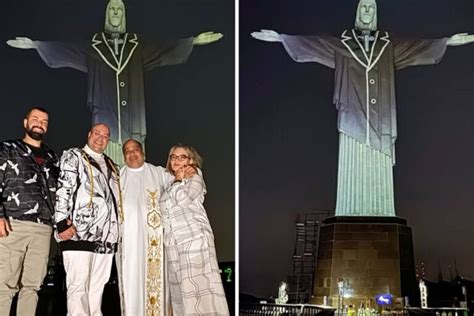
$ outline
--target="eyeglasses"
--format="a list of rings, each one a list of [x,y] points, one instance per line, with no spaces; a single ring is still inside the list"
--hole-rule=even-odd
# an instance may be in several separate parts
[[[96,130],[96,131],[93,132],[94,135],[98,138],[102,138],[106,140],[107,140],[111,137],[108,135],[103,134]]]
[[[175,155],[173,154],[169,156],[170,160],[173,161],[177,160],[180,161],[184,161],[185,159],[189,159],[189,157],[185,155]]]

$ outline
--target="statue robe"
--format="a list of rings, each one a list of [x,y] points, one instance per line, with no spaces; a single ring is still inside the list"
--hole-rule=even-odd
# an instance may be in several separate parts
[[[167,312],[165,296],[165,285],[162,214],[159,205],[159,200],[165,188],[169,186],[174,178],[162,168],[146,163],[141,167],[136,169],[123,167],[121,171],[121,182],[123,190],[123,201],[124,219],[121,225],[121,240],[116,260],[119,279],[121,298],[122,315],[126,316],[143,315],[164,316]]]
[[[391,39],[388,33],[377,31],[372,34],[374,38],[367,53],[364,48],[364,43],[360,41],[356,30],[347,30],[342,33],[341,38],[317,36],[281,35],[284,48],[295,62],[316,62],[335,69],[335,85],[333,101],[338,111],[338,129],[340,133],[340,145],[336,215],[345,215],[394,216],[393,181],[392,166],[395,162],[395,152],[394,147],[397,136],[395,89],[395,71],[409,66],[435,64],[439,62],[445,53],[447,39]]]
[[[68,67],[87,73],[88,81],[88,90],[87,105],[92,115],[92,124],[105,123],[109,126],[111,135],[107,153],[116,163],[122,162],[121,143],[127,139],[132,138],[144,143],[146,135],[144,84],[143,73],[155,67],[168,65],[179,64],[186,62],[193,48],[193,38],[164,41],[144,41],[135,33],[125,33],[121,38],[124,43],[119,46],[119,55],[115,55],[113,46],[107,41],[111,37],[106,33],[96,33],[91,40],[83,43],[71,42],[37,41],[37,49],[41,57],[48,66],[53,68]]]

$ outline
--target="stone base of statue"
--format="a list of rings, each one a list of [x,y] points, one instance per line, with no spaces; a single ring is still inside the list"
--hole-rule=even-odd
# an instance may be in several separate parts
[[[405,219],[394,217],[336,216],[325,220],[320,232],[312,303],[319,304],[329,301],[329,305],[335,307],[347,305],[353,305],[358,308],[362,306],[376,308],[375,297],[380,294],[390,293],[394,299],[393,304],[401,303],[404,297],[408,297],[411,305],[416,305],[418,299],[415,271],[412,232]]]

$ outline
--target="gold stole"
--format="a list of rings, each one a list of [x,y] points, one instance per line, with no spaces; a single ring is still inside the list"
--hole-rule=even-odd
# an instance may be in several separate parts
[[[147,190],[146,197],[147,219],[147,228],[148,232],[147,237],[147,250],[146,273],[146,293],[145,314],[148,316],[158,316],[164,314],[163,279],[163,229],[161,219],[161,213],[159,209],[158,197],[158,190],[152,191]]]

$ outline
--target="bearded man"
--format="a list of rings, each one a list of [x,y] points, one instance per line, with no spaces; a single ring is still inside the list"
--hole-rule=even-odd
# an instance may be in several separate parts
[[[46,274],[52,228],[52,218],[54,210],[55,191],[59,172],[57,155],[41,141],[48,130],[48,114],[46,110],[40,107],[34,107],[28,111],[23,122],[25,133],[23,139],[0,142],[0,315],[9,315],[12,299],[19,290],[17,309],[17,315],[35,315],[38,298],[37,293]]]

